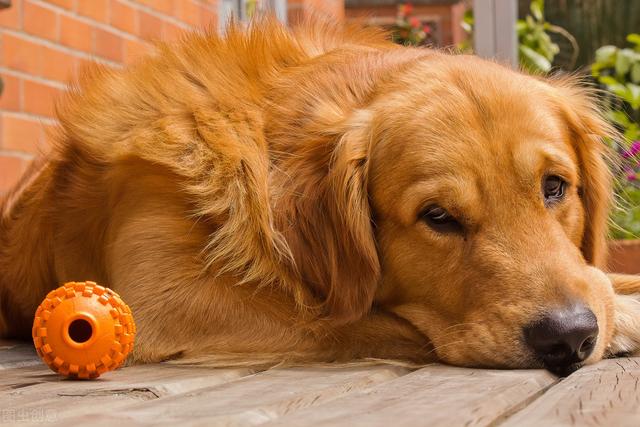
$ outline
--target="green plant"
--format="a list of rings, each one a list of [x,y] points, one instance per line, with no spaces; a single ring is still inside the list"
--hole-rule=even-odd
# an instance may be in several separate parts
[[[631,34],[627,36],[627,40],[632,46],[628,48],[619,48],[611,45],[603,46],[596,50],[596,60],[591,67],[592,75],[610,92],[617,96],[611,100],[614,108],[619,114],[613,114],[611,119],[624,129],[629,140],[640,139],[640,132],[638,126],[640,122],[640,34]]]
[[[474,20],[473,9],[469,8],[465,10],[461,24],[463,29],[467,35],[466,39],[461,42],[458,47],[462,52],[472,53],[473,49],[474,41]]]
[[[560,50],[559,46],[552,40],[550,34],[555,33],[567,39],[572,47],[572,63],[575,63],[579,50],[577,43],[572,35],[561,27],[552,24],[546,21],[544,15],[544,0],[530,0],[529,13],[524,19],[519,19],[516,23],[516,31],[518,39],[518,50],[519,62],[522,67],[534,73],[547,73],[551,70],[553,61]],[[468,10],[465,14],[461,25],[469,35],[469,39],[460,47],[464,50],[469,50],[473,39],[473,27],[474,23],[472,10]]]
[[[516,24],[516,29],[519,43],[518,50],[520,64],[529,70],[536,72],[542,72],[546,73],[550,71],[552,62],[554,58],[559,52],[559,48],[557,44],[552,41],[550,36],[547,32],[551,25],[544,20],[544,0],[532,0],[530,4],[530,14],[523,20],[518,20]]]
[[[390,28],[393,41],[398,44],[420,46],[430,44],[433,40],[432,35],[432,31],[430,26],[422,23],[417,17],[413,16],[413,7],[411,3],[403,3],[398,5],[397,10],[396,22]]]
[[[610,120],[624,136],[624,140],[613,147],[619,155],[619,161],[620,165],[616,181],[616,197],[618,206],[614,211],[612,217],[613,222],[611,233],[613,238],[640,238],[640,48],[640,34],[629,34],[626,39],[632,47],[620,48],[609,45],[596,49],[596,60],[591,67],[591,74],[605,90],[605,99],[609,107],[607,115]]]
[[[613,210],[612,217],[611,237],[615,239],[635,239],[640,238],[640,186],[625,185],[620,187],[616,192],[618,199],[616,208]]]

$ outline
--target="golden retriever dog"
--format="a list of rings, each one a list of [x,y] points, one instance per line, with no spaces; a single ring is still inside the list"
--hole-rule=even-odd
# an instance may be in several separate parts
[[[605,139],[616,135],[598,112],[592,94],[570,79],[533,77],[477,57],[394,45],[376,31],[309,23],[291,31],[265,17],[247,28],[232,24],[223,38],[212,33],[188,35],[176,45],[161,45],[157,54],[123,70],[96,68],[86,73],[58,108],[60,126],[55,149],[32,168],[2,203],[0,229],[0,337],[28,337],[35,309],[47,292],[67,281],[92,280],[116,290],[131,307],[139,329],[133,362],[151,362],[180,357],[209,356],[223,364],[334,362],[373,358],[422,363],[438,360],[455,365],[510,368],[545,367],[560,374],[620,352],[634,352],[640,345],[640,278],[605,274],[607,224],[612,192]]]

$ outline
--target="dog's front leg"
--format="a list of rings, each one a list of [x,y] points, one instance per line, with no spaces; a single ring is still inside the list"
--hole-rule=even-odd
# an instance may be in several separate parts
[[[640,276],[616,274],[608,274],[616,294],[614,298],[614,321],[615,325],[614,334],[609,349],[611,355],[640,353]]]

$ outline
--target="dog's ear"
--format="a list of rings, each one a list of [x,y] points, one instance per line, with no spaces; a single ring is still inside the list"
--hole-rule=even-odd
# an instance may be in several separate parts
[[[370,140],[365,122],[367,115],[361,112],[360,118],[351,119],[345,129],[338,134],[326,134],[315,141],[307,141],[305,152],[291,158],[286,163],[287,170],[295,174],[288,183],[283,183],[283,196],[277,205],[282,229],[291,250],[302,280],[322,301],[322,313],[324,317],[335,322],[344,323],[359,319],[370,309],[380,274],[380,268],[374,236],[367,190],[368,153]]]
[[[570,137],[578,158],[580,171],[581,187],[580,191],[585,214],[585,225],[581,248],[585,260],[590,264],[600,268],[606,267],[607,257],[607,244],[609,217],[613,194],[611,166],[612,158],[607,142],[618,139],[617,131],[606,121],[598,107],[598,103],[593,91],[568,79],[562,79],[554,82],[556,89],[555,99],[568,126]]]
[[[380,82],[433,53],[422,49],[401,49],[389,42],[388,49],[347,48],[325,55],[314,66],[302,67],[276,83],[278,97],[272,100],[265,126],[265,136],[272,154],[271,188],[276,223],[291,251],[301,280],[322,302],[322,311],[326,319],[343,323],[356,320],[363,316],[371,307],[380,277],[380,268],[367,190],[371,132],[373,119],[368,106]]]

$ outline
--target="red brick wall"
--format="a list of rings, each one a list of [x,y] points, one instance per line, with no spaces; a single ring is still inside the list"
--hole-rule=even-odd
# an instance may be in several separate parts
[[[12,0],[12,8],[0,10],[0,75],[5,83],[4,92],[0,98],[0,197],[14,184],[34,156],[49,149],[49,133],[55,124],[54,107],[56,97],[62,93],[81,67],[92,61],[97,61],[112,67],[118,67],[131,62],[141,55],[153,49],[151,41],[156,39],[171,40],[183,31],[210,25],[217,29],[219,0]],[[313,10],[340,20],[344,19],[344,0],[288,0],[288,21],[294,23]]]
[[[61,93],[80,67],[91,61],[98,61],[113,67],[119,67],[151,49],[150,41],[154,39],[172,39],[183,30],[210,25],[217,29],[217,0],[12,0],[12,8],[0,10],[0,74],[4,82],[4,91],[0,99],[0,196],[14,184],[37,152],[46,152],[49,147],[47,132],[54,126],[54,99]]]

